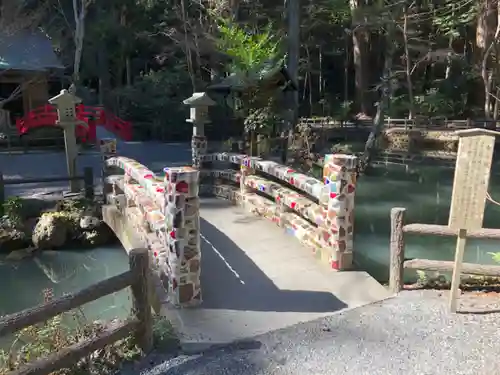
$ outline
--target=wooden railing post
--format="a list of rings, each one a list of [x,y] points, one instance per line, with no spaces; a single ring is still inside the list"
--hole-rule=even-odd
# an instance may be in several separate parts
[[[83,172],[84,190],[85,198],[93,200],[94,198],[94,184],[93,169],[90,167],[85,167]]]
[[[403,282],[404,260],[404,247],[405,247],[403,230],[406,210],[405,208],[396,207],[391,209],[391,224],[390,247],[390,269],[389,288],[392,293],[399,293],[403,288],[404,280]]]
[[[149,286],[151,285],[149,281],[150,272],[149,261],[149,253],[147,249],[143,248],[139,249],[132,249],[129,254],[129,261],[130,267],[135,279],[134,283],[131,285],[133,301],[133,312],[140,322],[136,334],[137,345],[146,353],[152,350],[153,345],[152,322],[152,317]]]

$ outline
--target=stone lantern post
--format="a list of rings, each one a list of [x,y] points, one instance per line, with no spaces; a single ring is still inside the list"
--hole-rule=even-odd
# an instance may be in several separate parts
[[[199,93],[194,93],[191,97],[184,100],[183,103],[190,106],[190,118],[185,121],[189,122],[193,124],[192,149],[192,166],[199,169],[201,168],[201,157],[206,153],[207,147],[207,141],[204,132],[204,128],[205,124],[210,123],[208,111],[208,108],[216,104],[206,93],[201,92]]]
[[[77,125],[81,125],[88,126],[85,122],[81,121],[76,118],[76,114],[75,105],[81,103],[81,99],[72,94],[65,89],[63,89],[59,94],[49,100],[49,103],[56,107],[58,116],[57,125],[63,129],[64,133],[66,158],[68,174],[71,177],[75,177],[76,173],[76,160],[78,152],[75,131]],[[75,180],[70,180],[70,192],[74,193],[78,192],[80,184]]]

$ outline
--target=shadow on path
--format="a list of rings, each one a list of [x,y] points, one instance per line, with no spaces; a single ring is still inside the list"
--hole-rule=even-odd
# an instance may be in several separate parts
[[[222,232],[205,220],[201,218],[202,246],[202,268],[201,283],[203,287],[203,308],[254,311],[294,312],[320,313],[337,311],[348,306],[332,294],[327,292],[284,290],[279,290],[269,277],[247,256],[243,250]],[[300,273],[296,274],[290,273],[289,278],[298,278],[303,277]],[[286,257],[284,257],[282,267],[286,268]],[[259,241],[257,232],[255,241]]]

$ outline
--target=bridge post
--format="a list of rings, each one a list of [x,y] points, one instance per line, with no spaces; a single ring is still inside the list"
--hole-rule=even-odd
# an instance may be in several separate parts
[[[109,169],[106,165],[106,161],[110,158],[115,157],[117,153],[116,146],[117,146],[116,139],[112,138],[101,138],[99,142],[99,148],[101,157],[102,167],[101,176],[102,180],[103,194],[104,198],[106,199],[107,194],[111,193],[108,188],[113,186],[110,184],[106,184],[106,178],[109,174]]]
[[[190,106],[190,118],[185,121],[193,124],[193,132],[191,145],[192,147],[192,165],[194,168],[201,169],[202,157],[207,151],[207,140],[204,133],[204,125],[210,123],[208,112],[208,108],[216,104],[212,99],[210,99],[206,93],[202,92],[198,93],[194,93],[190,98],[184,100],[183,103]]]
[[[331,245],[330,264],[333,269],[344,270],[351,268],[353,261],[353,235],[354,213],[354,200],[356,185],[356,172],[357,156],[338,154],[330,154],[325,156],[324,160],[323,179],[328,191],[326,228],[324,228],[329,236],[328,244]]]
[[[199,187],[199,171],[190,167],[181,167],[179,168],[164,168],[165,175],[164,179],[165,189],[165,205],[164,209],[167,231],[166,236],[167,264],[160,265],[160,269],[168,266],[171,276],[168,282],[167,289],[171,302],[178,306],[193,306],[202,302],[200,279],[200,263],[201,257],[200,244]]]

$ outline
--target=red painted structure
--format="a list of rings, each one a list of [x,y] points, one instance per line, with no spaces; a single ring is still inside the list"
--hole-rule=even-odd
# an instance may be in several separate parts
[[[88,129],[81,125],[76,127],[76,135],[82,142],[89,143],[96,143],[96,126],[102,126],[123,140],[128,142],[132,137],[132,124],[119,118],[113,114],[109,113],[103,107],[93,107],[80,104],[76,106],[76,115],[78,119],[88,124]],[[19,135],[23,135],[36,128],[48,126],[56,126],[57,116],[57,112],[55,106],[47,104],[31,111],[21,118],[16,120],[16,128],[18,129]]]

